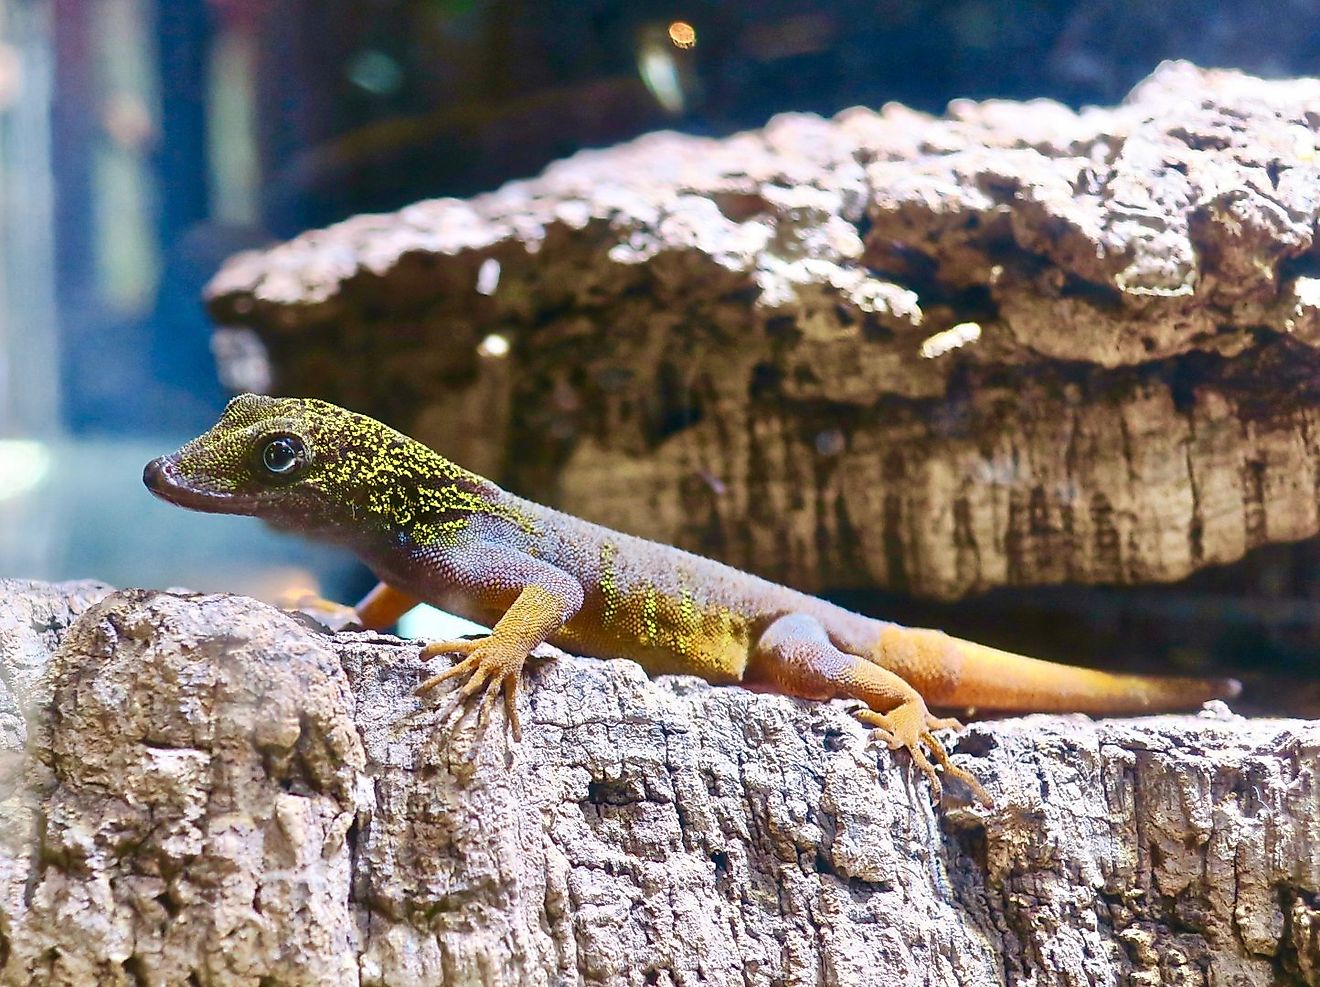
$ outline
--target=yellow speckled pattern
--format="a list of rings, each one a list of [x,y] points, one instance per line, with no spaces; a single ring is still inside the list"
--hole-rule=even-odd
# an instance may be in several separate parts
[[[564,628],[551,637],[551,641],[568,649],[604,657],[626,657],[638,661],[653,674],[695,674],[714,682],[739,682],[753,647],[753,620],[724,603],[701,597],[679,574],[677,589],[662,588],[649,579],[632,580],[611,567],[620,549],[608,540],[600,545],[601,567],[595,587],[587,586],[583,606]]]
[[[614,562],[618,549],[612,541],[601,541],[599,556],[599,571],[597,579],[601,596],[600,619],[602,624],[611,624],[616,620],[622,602],[614,568]]]

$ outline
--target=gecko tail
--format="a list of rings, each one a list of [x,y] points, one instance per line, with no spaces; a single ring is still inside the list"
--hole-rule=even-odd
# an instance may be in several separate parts
[[[1099,715],[1134,714],[1195,709],[1208,700],[1237,698],[1242,685],[1237,679],[1137,675],[1106,672],[1043,661],[956,638],[947,638],[960,658],[960,673],[946,696],[935,698],[936,704],[980,709],[1049,712],[1078,712]]]

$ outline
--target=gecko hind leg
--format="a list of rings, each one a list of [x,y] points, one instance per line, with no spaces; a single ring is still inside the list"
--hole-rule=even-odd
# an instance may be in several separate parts
[[[954,765],[933,730],[959,726],[956,720],[933,718],[920,694],[901,677],[859,656],[844,652],[835,646],[821,623],[806,614],[788,614],[777,619],[760,637],[751,656],[745,677],[749,684],[764,683],[785,694],[809,699],[852,698],[863,701],[867,707],[854,713],[861,722],[874,728],[891,749],[905,748],[930,782],[933,801],[938,802],[943,789],[935,766],[969,786],[979,801],[989,807],[991,799],[974,775]]]

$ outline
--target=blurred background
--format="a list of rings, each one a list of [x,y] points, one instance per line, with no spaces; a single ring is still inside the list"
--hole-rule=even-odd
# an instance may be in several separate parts
[[[390,210],[424,197],[471,194],[538,171],[552,159],[663,127],[715,135],[760,125],[780,110],[830,112],[893,100],[938,113],[952,97],[1052,97],[1072,105],[1115,102],[1163,59],[1175,57],[1275,77],[1320,72],[1320,5],[1308,0],[1244,5],[1210,0],[1032,2],[885,0],[607,2],[603,0],[0,0],[0,576],[104,579],[117,584],[237,589],[262,595],[305,579],[348,598],[368,581],[350,560],[275,536],[246,519],[200,518],[153,501],[139,483],[143,463],[211,424],[228,395],[216,372],[200,290],[227,255],[364,211]],[[1191,624],[1206,593],[1243,609],[1242,632],[1287,663],[1310,662],[1320,596],[1320,566],[1300,566],[1292,553],[1284,563],[1257,557],[1233,578],[1204,573],[1146,616],[1155,635],[1169,626],[1167,607],[1183,607]],[[1074,606],[1103,607],[1113,594],[1053,590],[1039,597],[1040,620]],[[997,616],[1001,604],[992,598],[972,606]],[[1242,580],[1259,583],[1259,597],[1240,595]]]

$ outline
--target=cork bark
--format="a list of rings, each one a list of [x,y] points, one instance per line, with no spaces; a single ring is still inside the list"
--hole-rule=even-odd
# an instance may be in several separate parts
[[[527,677],[522,745],[439,729],[410,691],[424,673],[415,644],[376,634],[333,634],[247,598],[12,582],[0,583],[0,662],[6,702],[26,709],[25,726],[6,732],[4,822],[0,840],[0,983],[8,984],[865,985],[874,984],[1320,984],[1320,728],[1301,721],[1240,719],[1218,705],[1197,716],[1117,720],[1038,716],[973,725],[957,738],[955,760],[979,774],[996,798],[993,811],[970,807],[952,792],[938,812],[906,759],[872,743],[841,704],[807,703],[679,678],[649,681],[636,665],[561,656],[535,663]]]
[[[945,599],[1006,584],[1162,582],[1239,558],[1253,546],[1312,537],[1320,526],[1320,276],[1313,235],[1320,210],[1320,81],[1261,79],[1166,64],[1118,106],[1076,112],[1054,103],[956,102],[938,119],[895,106],[848,110],[831,119],[792,114],[723,140],[662,133],[555,163],[542,175],[472,199],[424,201],[392,215],[364,216],[231,261],[209,288],[229,383],[330,398],[384,418],[515,490],[606,524],[684,546],[805,588],[888,588]],[[511,345],[504,357],[481,343],[493,334]]]

